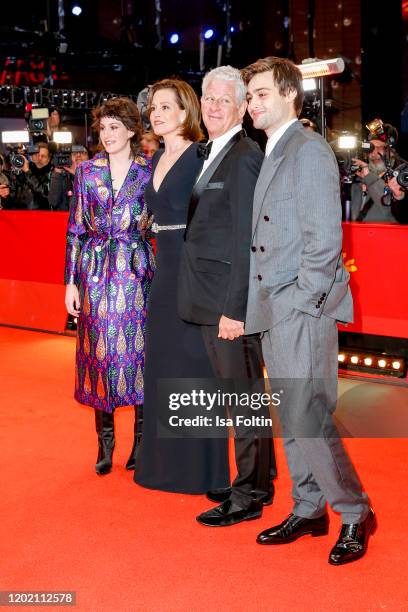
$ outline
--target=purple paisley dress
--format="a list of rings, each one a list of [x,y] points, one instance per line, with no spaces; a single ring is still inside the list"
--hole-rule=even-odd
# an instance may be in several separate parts
[[[75,178],[74,195],[68,222],[65,283],[73,283],[79,288],[81,307],[77,329],[75,397],[80,403],[111,413],[118,406],[142,404],[144,399],[144,335],[146,316],[146,304],[154,269],[154,255],[146,234],[152,222],[152,218],[145,204],[144,191],[151,174],[151,166],[143,155],[136,156],[119,192],[114,196],[112,186],[108,156],[104,151],[78,167]]]

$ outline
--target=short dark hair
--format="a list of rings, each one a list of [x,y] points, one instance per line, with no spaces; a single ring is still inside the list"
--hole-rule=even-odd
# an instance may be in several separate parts
[[[273,81],[278,88],[279,94],[283,96],[287,95],[290,91],[295,91],[297,95],[294,100],[294,107],[298,117],[302,109],[304,97],[303,82],[302,74],[298,67],[291,61],[287,59],[273,56],[269,56],[258,60],[254,63],[241,70],[242,76],[246,86],[256,74],[267,72],[272,72]]]
[[[200,126],[201,116],[201,111],[199,102],[196,94],[191,86],[186,82],[180,79],[173,78],[161,80],[155,83],[149,88],[148,101],[148,107],[147,111],[149,118],[151,113],[151,106],[153,97],[156,92],[163,89],[169,89],[174,92],[179,108],[186,111],[186,117],[181,127],[181,135],[184,139],[193,141],[193,142],[202,140],[204,136]]]
[[[140,148],[140,142],[142,131],[141,117],[136,103],[128,97],[119,97],[117,98],[111,98],[93,110],[92,113],[93,120],[92,127],[98,131],[100,128],[100,122],[102,118],[107,117],[114,118],[122,122],[126,128],[134,133],[130,140],[131,151],[134,155],[138,153]]]

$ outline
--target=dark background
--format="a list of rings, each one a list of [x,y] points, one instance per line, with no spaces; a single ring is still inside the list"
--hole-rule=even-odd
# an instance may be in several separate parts
[[[400,129],[400,147],[405,148],[407,126],[401,120],[408,91],[406,64],[408,1],[388,0],[382,10],[374,10],[372,1],[336,0],[246,0],[160,0],[161,11],[157,13],[155,0],[79,0],[75,2],[68,0],[21,0],[9,4],[2,16],[0,30],[0,84],[31,85],[137,94],[143,87],[161,77],[177,74],[189,81],[198,91],[203,74],[199,64],[199,44],[201,32],[208,27],[213,27],[217,35],[205,45],[205,71],[216,65],[218,46],[222,44],[222,62],[241,67],[265,55],[278,55],[292,58],[297,64],[309,57],[327,58],[342,56],[346,63],[345,73],[325,80],[327,124],[332,128],[360,133],[362,124],[378,116]],[[171,45],[168,39],[172,32],[180,33],[180,44]],[[73,4],[81,5],[83,12],[78,18],[71,13]],[[0,115],[13,111],[3,104]],[[235,29],[229,34],[228,23]]]

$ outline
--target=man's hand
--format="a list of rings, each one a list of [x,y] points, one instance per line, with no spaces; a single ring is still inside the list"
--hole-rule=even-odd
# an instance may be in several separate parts
[[[27,158],[28,157],[23,156],[25,161],[24,160],[24,164],[21,169],[22,169],[23,172],[26,173],[28,172],[30,168],[29,166],[29,162]]]
[[[222,315],[219,322],[219,330],[218,337],[222,339],[229,340],[233,340],[243,335],[244,333],[244,322],[234,320]]]
[[[404,199],[405,195],[405,192],[398,183],[396,177],[392,177],[388,182],[387,184],[391,191],[394,199],[396,200],[400,200]]]
[[[73,284],[68,284],[66,287],[65,302],[66,308],[69,314],[77,317],[80,313],[80,300],[78,288]]]
[[[9,196],[10,192],[9,186],[4,184],[1,184],[0,187],[0,198],[6,198]]]
[[[360,169],[356,171],[356,175],[360,177],[361,178],[363,178],[368,175],[369,171],[369,168],[367,163],[357,158],[353,158],[352,160],[354,164],[359,166]]]

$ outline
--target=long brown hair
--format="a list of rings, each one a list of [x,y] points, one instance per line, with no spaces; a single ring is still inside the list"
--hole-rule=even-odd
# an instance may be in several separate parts
[[[164,79],[153,84],[149,89],[148,104],[148,117],[151,113],[151,106],[153,97],[156,92],[163,89],[169,89],[174,92],[179,108],[186,111],[186,117],[180,128],[180,133],[183,138],[194,142],[202,140],[204,136],[200,126],[201,114],[200,105],[196,94],[191,86],[186,82],[182,80],[172,78],[170,79]]]
[[[92,127],[99,132],[101,119],[105,117],[115,118],[116,120],[121,121],[126,128],[135,133],[130,139],[130,145],[133,155],[137,154],[140,149],[140,143],[142,132],[142,125],[139,110],[136,103],[128,97],[119,97],[117,98],[111,98],[93,110],[92,113],[93,120]]]

